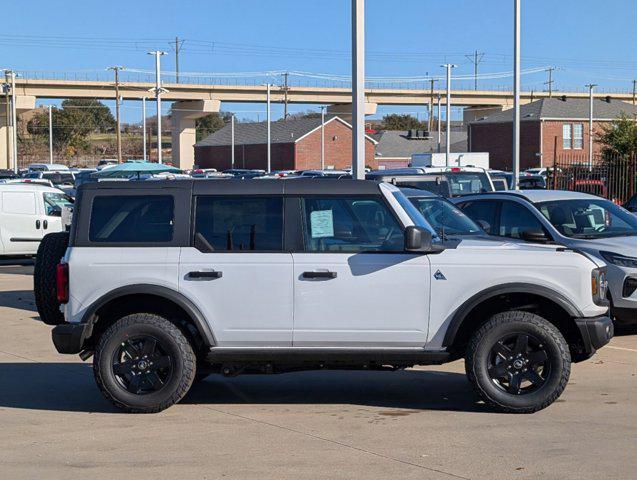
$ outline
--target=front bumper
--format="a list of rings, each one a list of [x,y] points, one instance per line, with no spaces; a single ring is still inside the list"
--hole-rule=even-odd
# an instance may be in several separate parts
[[[83,349],[85,339],[90,335],[90,329],[88,325],[84,323],[73,324],[71,323],[65,323],[54,327],[52,331],[52,339],[55,347],[60,354],[75,354],[80,353]]]
[[[593,354],[597,350],[607,344],[612,338],[614,334],[614,327],[611,318],[607,316],[600,316],[598,317],[576,318],[575,322],[579,330],[582,337],[584,350],[589,356]]]

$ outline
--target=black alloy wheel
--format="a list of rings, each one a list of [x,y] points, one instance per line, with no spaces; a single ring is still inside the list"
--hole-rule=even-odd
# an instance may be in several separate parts
[[[122,342],[119,348],[115,350],[112,364],[115,377],[120,386],[129,392],[138,395],[143,395],[159,391],[170,381],[173,371],[173,360],[167,352],[166,348],[162,346],[159,340],[150,336],[138,336]]]

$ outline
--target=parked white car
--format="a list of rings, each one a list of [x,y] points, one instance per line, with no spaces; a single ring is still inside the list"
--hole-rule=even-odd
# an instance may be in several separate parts
[[[61,215],[63,206],[72,204],[72,200],[61,190],[37,183],[8,183],[0,185],[0,255],[35,255],[41,240],[47,233],[63,231]]]
[[[28,173],[48,171],[69,171],[69,166],[61,164],[43,163],[35,163],[28,166]]]

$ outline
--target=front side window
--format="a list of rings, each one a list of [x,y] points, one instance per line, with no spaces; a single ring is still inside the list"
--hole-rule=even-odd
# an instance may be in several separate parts
[[[583,149],[583,124],[574,124],[573,127],[573,148],[576,149]]]
[[[572,147],[572,125],[570,124],[563,124],[563,149],[571,149]]]
[[[211,197],[203,196],[196,199],[195,231],[195,245],[200,251],[209,252],[254,251],[269,252],[283,252],[283,199],[271,197]]]
[[[371,197],[307,197],[302,199],[302,205],[305,251],[312,252],[347,253],[376,252],[404,252],[404,236],[402,228],[387,206],[380,199]]]
[[[592,239],[617,236],[637,235],[637,217],[611,202],[603,199],[569,200],[544,202],[535,204],[540,211],[562,235],[574,238]]]
[[[73,205],[73,201],[71,197],[62,193],[58,193],[44,192],[43,197],[46,214],[48,216],[59,216],[61,213],[63,207],[69,207]]]
[[[174,202],[172,196],[98,196],[93,201],[90,219],[89,232],[90,242],[138,243],[151,242],[168,242],[172,240],[174,223]]]
[[[454,205],[447,201],[439,198],[415,197],[411,197],[410,200],[416,207],[427,221],[436,231],[440,236],[449,235],[473,235],[480,234],[482,231],[470,218]]]
[[[477,223],[488,233],[493,235],[497,234],[494,230],[496,222],[496,214],[499,201],[474,201],[460,204],[460,207],[464,213]]]
[[[522,233],[528,231],[544,231],[542,224],[534,214],[527,208],[522,205],[509,201],[504,201],[501,208],[499,230],[498,236],[514,238],[518,239],[522,238]]]

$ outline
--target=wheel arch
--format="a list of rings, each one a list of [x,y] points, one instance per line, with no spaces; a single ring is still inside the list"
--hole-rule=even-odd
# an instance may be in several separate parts
[[[151,313],[162,314],[162,308],[169,307],[169,313],[187,317],[179,318],[193,328],[188,331],[202,346],[211,347],[217,344],[212,330],[205,317],[196,305],[189,299],[182,294],[168,287],[150,284],[137,284],[120,287],[109,292],[96,300],[86,311],[82,317],[81,322],[86,324],[88,329],[86,339],[92,338],[94,332],[102,330],[110,324],[106,318],[101,319],[102,316],[106,317],[110,313],[115,312],[119,315],[135,313]],[[132,301],[136,304],[127,303]]]
[[[489,318],[479,318],[481,313],[483,317],[487,317],[498,312],[517,309],[532,311],[551,311],[556,316],[545,319],[556,325],[564,335],[569,343],[577,341],[580,337],[579,331],[571,319],[583,316],[582,312],[572,301],[562,294],[548,287],[540,285],[524,283],[512,283],[491,287],[477,293],[464,302],[455,312],[450,322],[443,341],[443,347],[450,349],[460,346],[467,340],[467,336]]]

